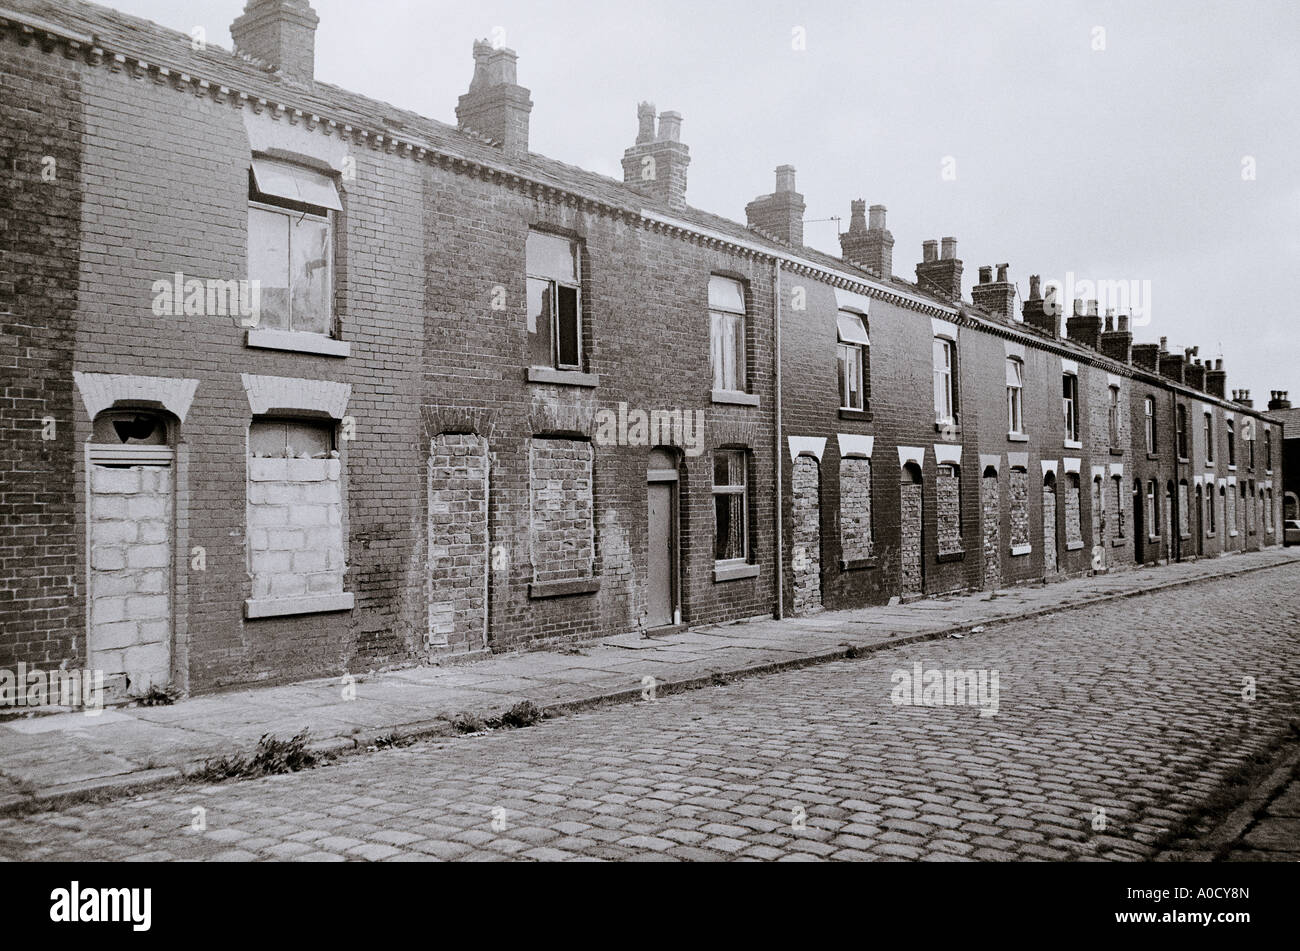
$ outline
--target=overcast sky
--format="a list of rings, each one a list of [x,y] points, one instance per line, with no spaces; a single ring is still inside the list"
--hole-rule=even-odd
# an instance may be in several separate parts
[[[1300,5],[1291,0],[1115,2],[913,0],[820,2],[676,0],[528,0],[311,0],[320,18],[316,77],[449,123],[472,74],[471,42],[504,30],[504,43],[519,52],[519,81],[532,91],[531,149],[618,178],[622,153],[635,139],[638,100],[683,114],[683,140],[691,147],[688,202],[743,222],[746,201],[773,190],[776,165],[795,164],[810,220],[847,215],[854,197],[888,206],[896,273],[912,280],[924,239],[953,235],[964,263],[967,293],[980,265],[1007,262],[1023,296],[1030,276],[1150,282],[1150,324],[1137,330],[1140,341],[1167,336],[1173,349],[1199,345],[1201,357],[1224,357],[1229,388],[1249,388],[1260,407],[1271,389],[1287,389],[1300,402],[1300,347],[1293,284],[1300,280],[1300,129],[1295,96],[1300,89]],[[229,28],[244,0],[112,0],[109,5],[186,32],[204,25],[210,41],[230,47]],[[836,222],[808,223],[807,243],[838,255]]]

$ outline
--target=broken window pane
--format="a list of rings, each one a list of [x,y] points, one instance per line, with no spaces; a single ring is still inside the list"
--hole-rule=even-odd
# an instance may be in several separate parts
[[[249,208],[249,279],[260,283],[260,313],[259,328],[289,330],[289,232],[290,218],[286,215],[259,208]]]
[[[556,337],[557,341],[557,366],[561,368],[580,369],[581,333],[578,305],[578,293],[575,288],[560,286],[557,291],[558,300]]]
[[[290,242],[292,268],[290,277],[292,290],[291,329],[295,331],[327,334],[330,329],[331,302],[329,298],[330,288],[330,234],[328,222],[313,218],[301,217],[292,220],[292,234]]]

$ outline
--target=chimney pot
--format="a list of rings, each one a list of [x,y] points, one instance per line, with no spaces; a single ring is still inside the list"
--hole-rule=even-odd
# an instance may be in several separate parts
[[[938,242],[934,240],[928,240],[923,242],[923,262],[932,262],[938,259]]]
[[[1113,311],[1108,310],[1105,317],[1104,331],[1109,333],[1114,331],[1114,326]]]
[[[992,282],[992,274],[993,270],[991,266],[981,266],[978,270],[978,275],[979,285],[987,284]]]
[[[873,231],[882,231],[886,230],[886,207],[882,205],[877,204],[870,207],[869,229]]]
[[[1085,302],[1081,299],[1075,299],[1073,302],[1073,312],[1074,316],[1079,317],[1085,316],[1086,314]]]
[[[513,50],[493,47],[488,41],[475,41],[473,49],[475,69],[468,92],[459,98],[456,110],[459,129],[484,134],[497,143],[507,155],[521,156],[528,154],[529,134],[529,117],[533,104],[528,90],[517,83],[517,55]]]
[[[675,142],[680,142],[681,136],[682,115],[674,111],[667,111],[660,114],[659,118],[658,141]]]
[[[1118,319],[1118,330],[1121,332],[1129,332],[1129,315],[1121,315]]]
[[[1099,317],[1098,304],[1096,300],[1087,300],[1087,316],[1092,317]]]
[[[849,231],[856,234],[867,231],[867,209],[865,200],[859,199],[851,201],[851,215]]]
[[[643,102],[638,107],[638,134],[634,145],[625,150],[622,162],[626,185],[675,209],[686,207],[687,170],[690,162],[689,149],[680,141],[682,117],[675,111],[665,111],[658,116],[658,126],[655,130],[654,104]]]
[[[1030,287],[1030,292],[1029,296],[1030,300],[1041,300],[1040,275],[1031,275],[1029,279]]]
[[[997,279],[998,283],[1008,283],[1008,277],[1009,263],[1003,263],[998,265],[997,266]]]
[[[653,103],[643,102],[638,105],[637,111],[639,128],[636,143],[641,144],[653,142],[656,137],[656,109]]]
[[[782,165],[777,167],[776,172],[776,191],[779,193],[788,193],[796,191],[796,170],[794,166],[790,165]]]
[[[955,237],[943,237],[941,241],[941,259],[948,260],[952,260],[956,259],[956,249],[957,241]]]

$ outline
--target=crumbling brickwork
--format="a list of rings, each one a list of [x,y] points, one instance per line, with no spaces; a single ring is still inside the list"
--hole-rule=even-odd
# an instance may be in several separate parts
[[[1044,574],[1054,574],[1058,568],[1057,535],[1057,494],[1055,481],[1049,480],[1044,482],[1042,490],[1042,519]]]
[[[962,551],[961,519],[961,488],[960,469],[953,466],[937,466],[936,485],[936,509],[938,533],[938,549],[940,554],[952,554]]]
[[[1010,543],[1013,549],[1030,544],[1029,496],[1029,473],[1023,469],[1013,468],[1009,475]]]
[[[1081,491],[1078,473],[1068,473],[1065,477],[1066,488],[1065,511],[1065,537],[1067,546],[1080,547],[1083,543],[1081,513]]]
[[[901,552],[900,567],[900,590],[905,595],[921,594],[923,581],[922,570],[923,496],[921,483],[904,480],[900,487],[901,496],[900,511],[900,548]]]
[[[983,542],[983,589],[994,590],[1001,585],[1001,506],[1000,501],[1001,493],[998,475],[994,472],[990,471],[981,478],[981,518]]]

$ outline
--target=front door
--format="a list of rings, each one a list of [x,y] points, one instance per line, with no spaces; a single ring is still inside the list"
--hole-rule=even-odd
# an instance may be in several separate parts
[[[679,624],[681,619],[678,591],[677,471],[675,458],[657,449],[652,455],[647,484],[648,517],[647,528],[648,551],[647,562],[647,628],[656,628]]]

